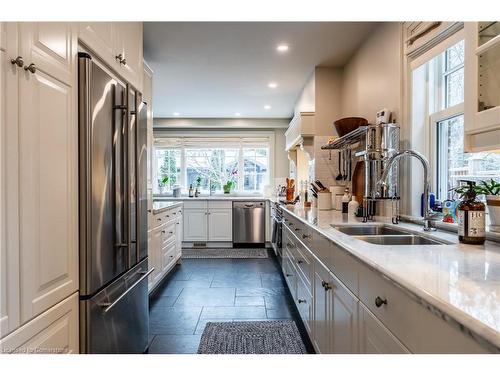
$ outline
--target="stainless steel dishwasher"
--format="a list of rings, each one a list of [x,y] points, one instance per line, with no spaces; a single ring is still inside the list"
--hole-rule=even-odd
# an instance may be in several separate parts
[[[266,206],[264,201],[233,201],[233,247],[265,247],[265,208]]]

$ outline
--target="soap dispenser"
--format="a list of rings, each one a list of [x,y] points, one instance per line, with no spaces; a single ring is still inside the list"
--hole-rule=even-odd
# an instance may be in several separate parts
[[[462,185],[454,190],[460,195],[461,201],[458,206],[458,229],[459,241],[466,244],[483,244],[485,241],[485,204],[476,199],[477,193],[474,181],[461,180],[467,185]]]

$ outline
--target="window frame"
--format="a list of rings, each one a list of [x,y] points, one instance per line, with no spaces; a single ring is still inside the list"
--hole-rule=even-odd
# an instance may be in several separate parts
[[[463,102],[434,113],[430,115],[428,125],[429,129],[430,149],[430,155],[431,165],[434,173],[432,173],[431,182],[432,189],[435,193],[438,199],[442,200],[442,197],[438,197],[439,185],[439,168],[440,170],[439,158],[438,127],[440,122],[453,118],[457,116],[464,115],[464,102]]]
[[[180,148],[181,152],[180,181],[181,190],[184,195],[188,192],[186,166],[187,168],[186,150],[193,147],[184,145],[183,139],[206,139],[206,144],[210,144],[210,139],[218,139],[222,138],[235,139],[239,139],[238,146],[228,146],[228,148],[238,148],[238,183],[236,195],[260,195],[265,192],[262,190],[243,190],[244,186],[244,161],[243,150],[246,148],[267,148],[267,183],[270,184],[274,179],[274,163],[275,141],[275,135],[274,131],[251,131],[231,133],[227,132],[211,131],[209,135],[206,131],[202,131],[195,134],[190,132],[162,132],[161,136],[156,136],[153,145],[154,154],[156,154],[156,150],[160,148],[166,149],[175,148]],[[155,157],[153,161],[153,195],[167,195],[173,192],[170,190],[161,194],[157,183],[158,165]],[[173,139],[180,142],[174,142],[170,145],[161,143],[165,139]],[[263,140],[259,142],[252,142],[251,139],[259,138]],[[210,192],[203,190],[201,194],[207,194]],[[202,143],[200,141],[200,148],[203,148]],[[218,190],[215,194],[221,194]]]

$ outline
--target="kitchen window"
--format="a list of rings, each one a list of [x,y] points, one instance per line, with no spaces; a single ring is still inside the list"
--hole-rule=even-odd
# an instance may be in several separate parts
[[[492,178],[498,179],[500,175],[500,155],[486,152],[476,153],[464,153],[464,146],[464,53],[465,41],[460,39],[424,63],[413,69],[412,73],[413,95],[413,131],[416,135],[413,139],[414,145],[429,156],[435,172],[433,179],[433,189],[438,199],[443,200],[456,198],[451,190],[459,184],[459,180],[468,180],[479,181]],[[418,136],[421,130],[426,134],[425,138],[420,137],[420,148]],[[423,141],[431,146],[427,149]],[[423,111],[427,116],[419,116]]]
[[[216,193],[223,193],[223,186],[230,180],[234,183],[231,191],[239,193],[263,193],[264,187],[270,180],[270,154],[269,139],[265,138],[186,138],[158,138],[155,142],[155,165],[153,166],[156,183],[154,187],[154,194],[169,194],[175,185],[180,186],[185,193],[191,184],[194,187],[198,186],[198,180],[202,194],[209,194],[211,190]],[[166,175],[168,182],[164,183]]]

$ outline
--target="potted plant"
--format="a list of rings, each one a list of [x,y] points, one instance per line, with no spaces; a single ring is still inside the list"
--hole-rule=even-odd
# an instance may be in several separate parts
[[[480,181],[476,188],[478,194],[484,194],[486,199],[490,220],[490,230],[497,232],[500,231],[500,182],[493,179],[488,180],[490,181]]]
[[[226,182],[227,183],[223,185],[223,190],[224,194],[230,194],[231,190],[234,186],[234,181],[230,180]]]
[[[231,191],[236,185],[235,179],[237,175],[237,170],[235,169],[233,169],[228,179],[224,185],[223,186],[223,190],[224,194],[230,194]]]
[[[164,194],[164,190],[166,186],[167,186],[169,181],[169,177],[167,176],[163,176],[159,181],[160,194]]]

